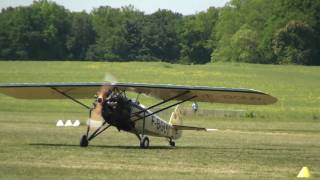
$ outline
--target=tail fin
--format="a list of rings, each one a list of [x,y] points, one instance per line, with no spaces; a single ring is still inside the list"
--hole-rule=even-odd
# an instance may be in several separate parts
[[[172,113],[171,116],[169,123],[170,124],[172,125],[175,132],[175,137],[174,135],[173,139],[177,139],[181,137],[182,135],[182,131],[184,130],[188,130],[205,131],[209,132],[212,131],[218,131],[218,129],[210,129],[201,127],[189,126],[185,126],[183,125],[182,116],[182,110],[181,110],[178,105]]]
[[[170,118],[169,123],[170,124],[174,126],[175,125],[179,125],[179,126],[183,125],[182,116],[182,110],[178,107],[180,106],[176,106],[175,110],[172,113]],[[174,139],[177,139],[181,137],[182,135],[182,131],[178,129],[176,129],[176,131]]]
[[[178,107],[180,106],[176,106],[175,110],[172,112],[169,123],[172,125],[183,125],[182,116],[182,112],[180,108]]]

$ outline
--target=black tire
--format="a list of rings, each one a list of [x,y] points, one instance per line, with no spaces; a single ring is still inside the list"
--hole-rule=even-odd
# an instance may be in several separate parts
[[[141,139],[140,144],[140,148],[144,148],[145,149],[149,147],[149,138],[146,136],[145,136]]]
[[[81,138],[80,143],[80,147],[87,147],[89,143],[86,135],[83,135]]]
[[[175,147],[175,142],[173,141],[169,141],[169,143],[171,147]]]

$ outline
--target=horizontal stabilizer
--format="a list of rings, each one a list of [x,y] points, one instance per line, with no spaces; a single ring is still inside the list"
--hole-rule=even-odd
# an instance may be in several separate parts
[[[208,131],[212,132],[210,131],[216,131],[219,129],[209,129],[201,127],[188,126],[178,125],[173,125],[173,129],[174,128],[178,130],[192,130],[201,131],[205,131],[210,132]]]

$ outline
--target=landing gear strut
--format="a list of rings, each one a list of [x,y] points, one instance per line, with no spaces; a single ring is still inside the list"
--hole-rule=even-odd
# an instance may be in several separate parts
[[[110,127],[111,125],[106,123],[105,121],[101,126],[96,129],[93,133],[89,134],[90,126],[89,124],[87,127],[87,133],[81,137],[80,144],[81,147],[87,147],[89,143],[89,141],[90,141],[96,137]],[[91,110],[90,113],[89,117],[91,117]]]
[[[141,133],[139,140],[140,138],[140,148],[144,148],[145,149],[149,147],[149,138],[143,134],[145,134],[145,122],[146,112],[144,112],[143,122],[142,135]]]

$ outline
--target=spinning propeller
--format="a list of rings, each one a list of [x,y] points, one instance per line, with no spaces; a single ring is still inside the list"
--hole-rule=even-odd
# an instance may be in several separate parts
[[[106,99],[110,94],[110,93],[113,88],[113,86],[111,85],[103,85],[96,95],[96,99],[94,103],[93,102],[93,107],[90,112],[89,122],[90,128],[96,128],[100,126],[104,121],[103,116],[102,118],[102,113]],[[104,81],[109,83],[112,84],[117,82],[115,77],[108,73],[106,73],[104,80]]]

